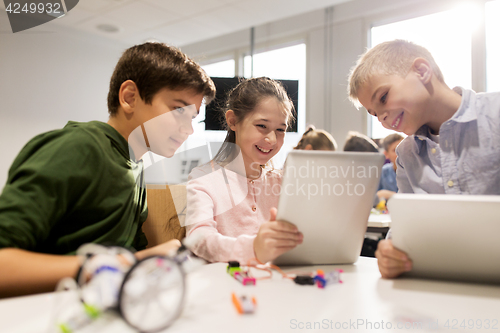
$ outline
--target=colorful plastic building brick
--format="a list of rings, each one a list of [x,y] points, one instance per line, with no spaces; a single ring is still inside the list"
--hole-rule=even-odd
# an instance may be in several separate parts
[[[343,283],[343,282],[340,278],[340,274],[344,271],[340,269],[336,269],[336,270],[330,272],[325,275],[325,273],[321,270],[317,270],[317,274],[313,278],[319,288],[323,288],[327,285],[338,283]]]
[[[239,264],[240,263],[235,261],[232,261],[228,262],[227,272],[237,280],[243,284],[244,285],[254,285],[257,283],[256,282],[255,278],[249,276],[247,272],[242,270]]]
[[[250,314],[255,312],[256,304],[256,300],[254,296],[250,299],[244,295],[238,297],[235,293],[232,293],[232,301],[239,314]]]

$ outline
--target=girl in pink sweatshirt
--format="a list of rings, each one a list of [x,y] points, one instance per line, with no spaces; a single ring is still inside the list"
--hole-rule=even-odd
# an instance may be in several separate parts
[[[187,186],[187,212],[186,221],[187,237],[192,238],[195,244],[194,251],[197,255],[211,262],[224,262],[235,260],[245,265],[251,259],[256,258],[262,262],[267,262],[292,249],[302,242],[303,236],[294,225],[283,221],[276,221],[276,208],[281,188],[281,172],[273,169],[270,160],[282,147],[286,130],[293,117],[292,113],[293,105],[285,90],[280,83],[265,77],[244,80],[230,92],[226,106],[225,119],[228,133],[225,140],[216,156],[209,164],[196,168],[191,172]]]

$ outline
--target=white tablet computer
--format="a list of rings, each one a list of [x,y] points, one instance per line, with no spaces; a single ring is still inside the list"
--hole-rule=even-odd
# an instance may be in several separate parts
[[[285,165],[282,186],[279,201],[277,219],[290,222],[297,226],[304,236],[303,243],[272,261],[278,265],[341,264],[355,263],[360,254],[369,215],[374,202],[374,197],[378,187],[381,168],[385,159],[384,155],[378,153],[356,152],[339,152],[294,150],[288,155]]]
[[[403,275],[440,279],[495,283],[500,283],[500,196],[486,195],[455,195],[397,194],[389,200],[388,206],[392,221],[392,237],[393,245],[406,253],[413,262],[413,270]]]

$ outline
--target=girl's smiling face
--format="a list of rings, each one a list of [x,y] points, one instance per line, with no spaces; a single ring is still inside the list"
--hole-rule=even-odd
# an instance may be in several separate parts
[[[231,109],[226,114],[227,121],[231,129],[235,132],[236,142],[240,149],[242,154],[246,170],[247,177],[252,178],[257,178],[260,174],[260,165],[264,165],[274,156],[278,153],[283,144],[288,121],[286,113],[283,109],[283,105],[274,97],[262,98],[253,111],[242,120],[238,122],[234,113]]]

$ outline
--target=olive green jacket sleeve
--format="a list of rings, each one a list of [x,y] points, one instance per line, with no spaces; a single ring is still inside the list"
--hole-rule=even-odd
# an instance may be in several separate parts
[[[65,128],[39,135],[30,141],[21,151],[10,168],[8,179],[0,198],[0,247],[15,247],[37,252],[61,254],[73,253],[80,245],[90,242],[143,249],[147,243],[141,227],[147,216],[146,192],[143,182],[143,165],[130,160],[126,140],[110,126],[101,122],[79,123],[70,122]]]

